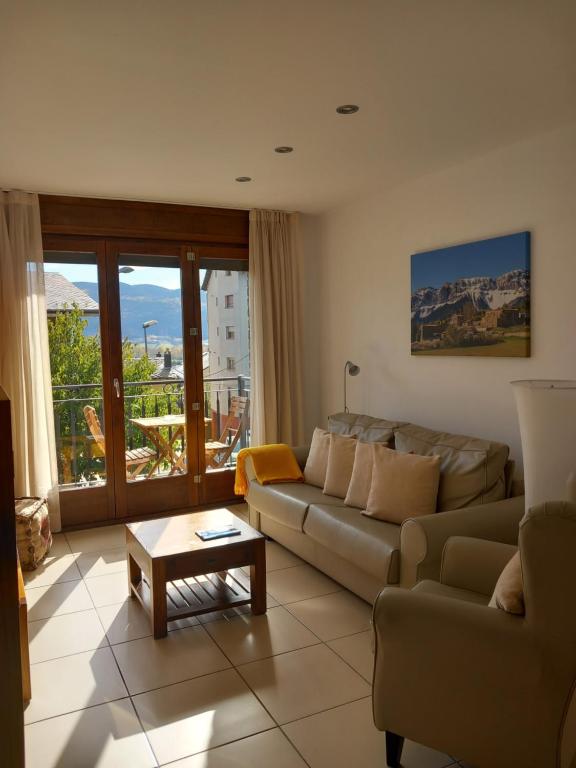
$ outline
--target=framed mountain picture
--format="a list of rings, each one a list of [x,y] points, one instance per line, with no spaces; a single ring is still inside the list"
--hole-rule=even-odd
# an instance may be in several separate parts
[[[411,258],[411,350],[413,355],[456,356],[530,357],[530,232],[521,232],[513,234],[415,254]]]

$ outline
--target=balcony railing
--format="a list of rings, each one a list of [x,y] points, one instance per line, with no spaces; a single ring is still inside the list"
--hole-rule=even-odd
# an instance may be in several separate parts
[[[85,486],[104,482],[106,475],[106,440],[98,441],[89,429],[84,413],[84,406],[92,406],[104,431],[102,384],[89,383],[58,385],[52,387],[53,392],[56,444],[58,460],[59,483],[63,486]],[[124,382],[125,439],[127,451],[147,446],[153,448],[143,431],[133,423],[132,419],[184,414],[184,382],[171,379],[155,379],[146,381]],[[232,395],[250,396],[250,378],[245,376],[205,378],[203,408],[204,412],[205,436],[207,440],[219,440],[230,406]],[[249,444],[250,426],[242,426],[239,442],[229,460],[229,467],[234,465],[236,451]],[[170,473],[170,466],[164,463],[158,466],[154,476],[161,476]],[[185,450],[185,437],[176,440],[180,452]],[[173,427],[166,427],[167,437],[171,443],[173,435]],[[139,479],[147,476],[144,472]]]

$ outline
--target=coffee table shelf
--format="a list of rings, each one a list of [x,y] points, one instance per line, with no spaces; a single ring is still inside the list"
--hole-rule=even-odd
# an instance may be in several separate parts
[[[228,572],[224,576],[220,573],[207,574],[201,577],[190,577],[166,583],[167,621],[171,621],[231,608],[249,604],[251,600],[250,586],[248,578],[243,582],[242,576]],[[137,585],[131,584],[132,593],[136,596],[148,613],[152,611],[150,587],[146,579],[142,578]]]

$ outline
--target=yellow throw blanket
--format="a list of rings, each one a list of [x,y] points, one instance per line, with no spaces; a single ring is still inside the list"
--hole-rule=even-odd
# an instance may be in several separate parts
[[[246,458],[251,457],[256,478],[260,484],[264,485],[279,482],[304,482],[303,474],[291,448],[284,444],[270,444],[262,446],[242,449],[237,456],[237,460],[234,491],[236,495],[245,495],[248,488],[245,466]]]

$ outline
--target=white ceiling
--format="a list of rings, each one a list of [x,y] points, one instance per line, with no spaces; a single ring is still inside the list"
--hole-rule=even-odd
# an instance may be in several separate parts
[[[247,207],[258,206],[317,212],[346,201],[371,188],[388,187],[576,119],[576,1],[567,0],[202,0],[0,0],[0,184],[5,187],[57,193]],[[360,113],[349,117],[336,115],[335,106],[349,102],[360,104]],[[272,149],[281,143],[295,146],[294,154],[277,156]],[[233,181],[240,174],[254,177],[248,185]]]

